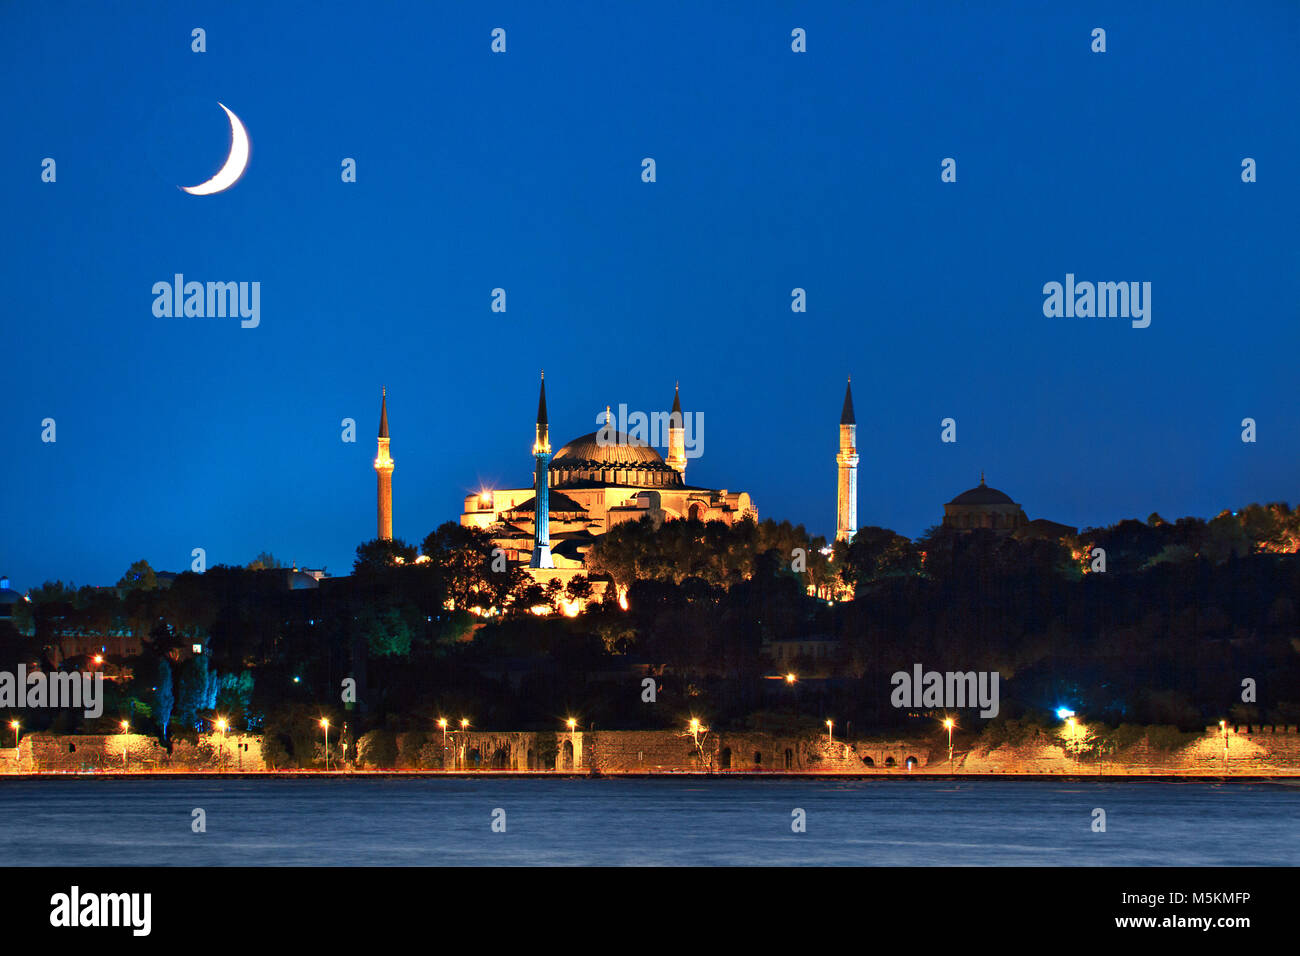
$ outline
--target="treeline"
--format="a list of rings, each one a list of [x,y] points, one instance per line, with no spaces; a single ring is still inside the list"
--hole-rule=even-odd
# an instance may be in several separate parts
[[[816,725],[826,718],[864,731],[931,719],[891,707],[891,675],[920,663],[926,670],[999,672],[1001,718],[1033,720],[1065,705],[1091,720],[1196,727],[1219,720],[1300,723],[1300,557],[1296,556],[1297,511],[1271,504],[1200,519],[1126,521],[1059,539],[933,528],[915,541],[883,528],[862,528],[851,543],[826,543],[787,523],[621,523],[597,541],[586,570],[566,587],[539,588],[525,572],[504,566],[487,533],[448,522],[415,547],[400,541],[363,543],[350,577],[323,579],[317,588],[291,589],[288,570],[266,554],[248,566],[181,574],[166,588],[144,561],[133,565],[114,589],[75,588],[54,582],[33,591],[15,627],[0,623],[0,667],[33,662],[67,630],[94,634],[129,628],[145,645],[139,658],[110,662],[125,679],[112,682],[101,728],[66,713],[21,715],[26,729],[111,730],[121,718],[164,739],[208,729],[217,717],[267,735],[279,765],[314,766],[323,756],[321,718],[331,721],[332,743],[346,748],[370,729],[430,734],[439,716],[479,728],[552,729],[568,714],[590,728],[678,727],[693,715],[716,727]],[[605,577],[605,600],[573,618],[562,613]],[[808,650],[808,656],[776,662],[768,652],[777,643]]]

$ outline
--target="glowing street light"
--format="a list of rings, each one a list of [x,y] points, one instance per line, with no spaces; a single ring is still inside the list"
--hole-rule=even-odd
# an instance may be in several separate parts
[[[120,724],[123,736],[123,748],[124,770],[127,768],[128,757],[127,746],[127,734],[129,730],[129,722],[123,719]]]
[[[948,734],[949,768],[951,774],[953,767],[953,755],[952,734],[955,723],[951,717],[944,718],[943,725],[947,730]]]
[[[797,680],[797,676],[792,672],[785,674],[785,680],[787,684],[794,684]]]
[[[567,726],[570,733],[570,746],[573,753],[573,765],[571,769],[576,770],[578,766],[577,753],[574,735],[577,722],[575,718],[569,717],[566,721]]]
[[[10,722],[11,729],[13,729],[15,737],[15,750],[17,750],[19,743],[19,736],[20,724],[18,720],[15,719]]]
[[[438,718],[437,723],[442,732],[442,746],[443,750],[442,765],[445,772],[446,768],[445,763],[447,744],[446,738],[447,730],[447,722],[446,718]]]
[[[325,749],[324,748],[325,769],[327,772],[329,768],[328,759],[328,740],[329,722],[327,718],[322,718],[319,722],[324,731]]]
[[[828,729],[828,746],[833,744],[833,720],[827,719],[825,723]]]
[[[463,735],[467,730],[470,721],[466,718],[461,718],[460,725],[462,736],[459,742],[457,756],[457,765],[458,769],[466,766],[466,743]]]

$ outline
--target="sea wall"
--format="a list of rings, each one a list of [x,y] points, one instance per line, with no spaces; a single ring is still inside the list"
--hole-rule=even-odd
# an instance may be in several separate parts
[[[18,749],[6,748],[0,759],[0,770],[20,773],[43,772],[138,771],[146,770],[163,771],[265,770],[260,736],[231,734],[202,736],[196,743],[180,740],[173,742],[171,752],[154,737],[134,734],[86,735],[61,735],[34,733],[22,737]]]
[[[1149,731],[1132,743],[1112,749],[1089,740],[1086,726],[1077,732],[1036,729],[1015,743],[1003,743],[993,747],[981,746],[978,741],[968,749],[958,749],[954,756],[954,772],[972,773],[1051,774],[1074,773],[1132,773],[1251,774],[1300,773],[1300,734],[1295,726],[1245,725],[1223,727],[1209,726],[1200,735],[1174,735]]]
[[[619,773],[722,772],[1008,774],[1300,774],[1300,735],[1294,725],[1209,726],[1200,734],[1181,734],[1168,728],[1132,728],[1129,732],[1092,739],[1087,728],[1023,728],[1010,741],[990,734],[964,741],[958,732],[950,764],[945,733],[838,740],[826,735],[784,735],[748,732],[682,731],[465,732],[399,733],[372,731],[357,741],[356,758],[342,766],[355,770],[549,771]],[[0,773],[127,771],[192,772],[266,770],[259,735],[206,735],[193,742],[175,740],[170,751],[152,737],[132,734],[62,735],[35,733],[23,737],[18,748],[0,748]]]

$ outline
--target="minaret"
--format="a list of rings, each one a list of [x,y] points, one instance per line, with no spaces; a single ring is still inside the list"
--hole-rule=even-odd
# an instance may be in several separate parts
[[[391,540],[393,536],[392,503],[392,486],[391,477],[395,466],[389,450],[389,435],[386,406],[386,387],[382,392],[381,413],[377,444],[377,457],[374,463],[374,467],[378,474],[378,539]]]
[[[549,542],[549,462],[552,456],[550,444],[543,371],[541,381],[536,428],[536,438],[532,453],[536,460],[535,485],[535,521],[534,544],[529,564],[530,568],[554,568]]]
[[[836,457],[838,468],[837,513],[836,540],[851,541],[857,529],[857,467],[859,460],[856,447],[856,425],[852,401],[850,377],[846,390],[839,429],[839,451]]]
[[[679,392],[679,387],[675,385],[675,392],[673,405],[669,418],[669,431],[668,454],[664,462],[684,477],[684,473],[687,463],[685,451],[684,419],[681,407]]]

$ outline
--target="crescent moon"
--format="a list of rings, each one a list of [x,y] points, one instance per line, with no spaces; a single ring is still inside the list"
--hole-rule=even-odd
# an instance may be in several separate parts
[[[207,181],[195,186],[181,187],[185,192],[194,195],[209,195],[221,192],[231,187],[244,173],[249,159],[250,143],[246,130],[239,118],[223,104],[218,103],[228,116],[231,128],[231,145],[228,157],[219,171]]]

